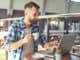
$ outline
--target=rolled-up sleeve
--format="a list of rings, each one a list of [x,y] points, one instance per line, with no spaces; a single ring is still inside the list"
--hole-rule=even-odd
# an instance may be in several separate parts
[[[8,32],[8,33],[6,41],[6,47],[9,52],[10,50],[10,45],[12,41],[15,41],[15,25],[13,24],[9,27]]]

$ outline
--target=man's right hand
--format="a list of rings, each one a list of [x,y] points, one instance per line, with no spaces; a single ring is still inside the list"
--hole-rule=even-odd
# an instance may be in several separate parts
[[[33,40],[33,36],[30,34],[29,34],[25,35],[25,37],[23,39],[23,43],[27,43],[32,41]]]

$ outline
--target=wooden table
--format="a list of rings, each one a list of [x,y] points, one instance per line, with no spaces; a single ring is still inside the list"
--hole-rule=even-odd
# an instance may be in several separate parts
[[[61,60],[80,60],[80,57],[73,55],[68,55],[70,54],[66,55],[65,55],[61,57]],[[31,56],[35,53],[33,52],[27,55],[26,56],[27,60],[48,60],[46,59],[41,59],[43,58],[39,59],[35,59]],[[50,58],[52,59],[48,59],[51,60],[57,60],[54,58]]]

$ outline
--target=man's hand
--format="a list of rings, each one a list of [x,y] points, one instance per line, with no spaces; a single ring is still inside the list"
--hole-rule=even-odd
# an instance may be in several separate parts
[[[46,51],[46,47],[45,49],[42,45],[39,44],[38,47],[38,51]]]
[[[57,50],[58,46],[53,44],[50,44],[48,41],[46,44],[45,42],[44,48],[45,48],[54,52],[55,50],[56,48]]]
[[[51,44],[48,42],[44,44],[44,48],[49,49],[54,45],[52,44]]]
[[[33,40],[33,36],[30,34],[29,34],[25,35],[25,37],[23,39],[23,43],[27,43],[32,41]]]

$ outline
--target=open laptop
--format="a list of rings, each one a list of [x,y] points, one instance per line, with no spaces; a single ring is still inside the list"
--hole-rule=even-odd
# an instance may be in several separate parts
[[[74,43],[74,40],[76,40],[76,34],[65,34],[62,38],[59,44],[58,48],[62,50],[63,54],[68,53],[69,53],[69,52],[71,49]]]
[[[59,46],[58,44],[58,49],[59,47],[62,51],[63,55],[67,53],[69,53],[69,52],[71,49],[74,43],[74,40],[76,40],[76,34],[65,34],[60,41]],[[46,51],[40,51],[42,52],[37,52],[39,53],[46,56],[50,57],[54,57],[54,54],[52,52]]]

